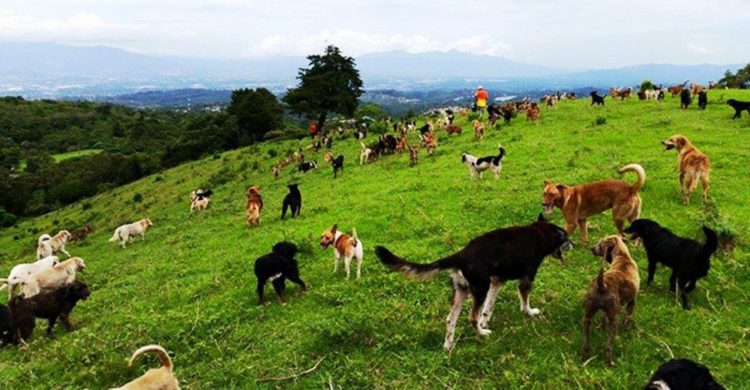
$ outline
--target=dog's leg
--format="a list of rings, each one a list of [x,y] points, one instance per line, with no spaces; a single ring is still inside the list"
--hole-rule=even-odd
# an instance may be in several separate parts
[[[648,268],[648,273],[647,284],[650,285],[652,284],[654,277],[657,265],[657,264],[654,260],[654,262],[649,261]],[[670,286],[671,284],[671,278],[670,280]]]
[[[688,287],[689,281],[685,283],[682,279],[678,279],[679,290],[679,294],[683,310],[690,310],[690,306],[687,295],[688,292],[694,290],[694,285],[692,288]]]
[[[625,235],[623,231],[624,227],[624,219],[618,218],[620,217],[615,217],[614,219],[614,223],[618,232],[618,235],[621,237],[625,237]]]
[[[285,288],[285,278],[283,275],[277,279],[275,279],[272,283],[277,294],[279,302],[281,305],[285,305],[286,303],[284,299],[283,295]]]
[[[289,205],[290,204],[284,203],[282,207],[282,211],[281,218],[282,220],[285,219],[285,216],[287,212]],[[292,218],[294,215],[294,211],[292,208]]]
[[[532,289],[532,282],[528,277],[524,277],[519,281],[518,290],[519,297],[520,303],[520,310],[524,313],[530,316],[536,316],[540,314],[540,310],[537,308],[531,308],[529,304],[529,296]]]
[[[591,319],[594,313],[590,311],[588,307],[586,307],[584,315],[583,324],[583,342],[582,355],[581,360],[583,361],[587,360],[590,352],[590,335]]]
[[[259,305],[260,306],[264,305],[265,301],[264,300],[264,290],[267,280],[264,279],[262,280],[259,278],[257,282],[257,292],[259,300],[258,306]]]
[[[587,236],[588,232],[587,227],[587,220],[585,219],[579,219],[577,222],[577,226],[579,227],[580,231],[580,238],[581,242],[586,242],[587,240]],[[575,230],[575,226],[574,225],[573,230]]]
[[[60,316],[60,320],[67,331],[72,331],[73,327],[69,319],[69,313],[62,313]]]
[[[336,273],[338,268],[338,265],[340,257],[339,253],[334,249],[335,258],[334,261],[334,268],[333,272]]]
[[[623,328],[628,326],[631,322],[636,302],[635,296],[632,300],[627,303],[625,310],[625,315],[624,315],[622,320],[621,325]]]
[[[49,336],[52,332],[52,331],[57,319],[56,315],[55,317],[49,318],[48,321],[48,326],[46,330],[46,334]]]
[[[288,275],[288,279],[293,282],[297,284],[301,287],[302,291],[307,291],[307,287],[305,283],[301,279],[297,273]]]
[[[492,280],[484,305],[481,316],[482,315],[479,326],[481,328],[488,329],[488,324],[491,318],[494,306],[499,290],[502,287],[502,283],[498,280]]]
[[[479,336],[485,336],[491,334],[491,331],[480,326],[479,318],[483,307],[487,299],[487,296],[490,285],[487,281],[481,281],[478,283],[472,283],[470,286],[471,293],[473,297],[473,306],[469,318],[472,325]]]
[[[464,302],[468,294],[467,286],[459,284],[454,278],[454,289],[453,306],[447,318],[446,334],[444,344],[444,348],[448,353],[452,350],[454,343],[455,328]]]
[[[704,173],[700,178],[702,184],[703,190],[703,202],[707,202],[707,194],[709,189],[710,183],[708,173]]]
[[[357,274],[356,278],[360,280],[361,274],[362,256],[358,256],[356,257],[357,269]]]
[[[693,191],[695,187],[693,175],[686,175],[683,186],[684,203],[685,205],[689,205],[690,198]]]
[[[616,308],[612,307],[607,309],[606,312],[609,327],[608,336],[605,348],[605,356],[607,360],[610,365],[614,365],[613,358],[613,341],[616,335]]]
[[[71,257],[71,256],[66,250],[64,246],[61,248],[61,252],[63,252],[67,257]],[[704,187],[705,189],[705,184]],[[705,190],[704,193],[705,195]]]
[[[674,293],[676,290],[677,278],[677,274],[676,270],[673,269],[670,277],[669,286],[669,290]]]
[[[344,256],[344,263],[346,275],[346,278],[349,279],[350,277],[350,265],[352,256]]]

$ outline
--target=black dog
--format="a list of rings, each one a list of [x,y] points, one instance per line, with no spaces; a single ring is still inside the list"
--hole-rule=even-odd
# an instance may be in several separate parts
[[[298,171],[305,173],[313,169],[317,169],[317,164],[314,160],[312,161],[305,161],[299,164],[298,169]]]
[[[332,164],[334,176],[335,179],[337,176],[337,172],[340,171],[343,173],[344,163],[344,155],[340,155],[333,160],[332,159]]]
[[[690,309],[687,294],[695,288],[697,280],[706,276],[710,268],[710,257],[718,248],[718,238],[715,232],[704,225],[703,229],[707,241],[703,244],[691,239],[681,238],[652,220],[646,219],[637,219],[623,232],[631,234],[631,239],[642,238],[648,257],[648,278],[646,282],[650,285],[653,281],[657,263],[661,263],[672,269],[670,280],[670,291],[674,292],[678,285],[683,309]]]
[[[17,329],[18,335],[21,339],[28,339],[32,334],[35,327],[35,318],[48,319],[47,335],[50,334],[58,318],[61,320],[66,330],[71,331],[73,327],[69,319],[69,315],[78,301],[87,299],[90,295],[90,290],[86,284],[76,280],[69,284],[48,291],[44,291],[29,298],[23,298],[23,296],[14,296],[9,303],[10,309]]]
[[[255,261],[254,270],[257,280],[257,291],[259,298],[259,305],[265,304],[264,295],[264,289],[267,282],[271,281],[277,294],[281,304],[285,304],[283,293],[285,289],[285,280],[288,279],[302,287],[302,291],[306,291],[306,284],[300,279],[297,262],[294,257],[297,252],[297,248],[295,244],[285,241],[274,244],[272,252],[260,257]]]
[[[725,388],[715,381],[708,368],[702,365],[687,359],[672,359],[659,367],[645,387],[645,390],[683,389],[700,390],[724,390]]]
[[[690,90],[686,89],[683,89],[680,94],[680,102],[681,100],[680,108],[685,109],[687,109],[690,104],[692,103],[692,99],[691,95]]]
[[[604,106],[604,99],[607,95],[606,94],[603,96],[599,96],[597,92],[593,90],[590,94],[590,95],[592,99],[591,106],[595,105]]]
[[[9,309],[7,306],[0,304],[0,346],[7,344],[16,344],[15,326]]]
[[[538,269],[545,257],[552,255],[562,260],[562,251],[571,246],[565,230],[544,220],[540,213],[538,221],[526,226],[503,228],[486,233],[470,241],[464,249],[452,255],[428,264],[421,264],[409,262],[395,255],[383,246],[375,247],[375,253],[386,266],[412,277],[425,278],[432,276],[443,270],[451,270],[454,290],[453,307],[449,316],[444,348],[449,351],[453,348],[455,326],[464,301],[470,292],[473,297],[474,302],[470,317],[470,321],[480,336],[491,333],[486,327],[489,322],[495,299],[501,284],[509,280],[519,280],[518,291],[521,298],[521,310],[531,316],[539,315],[540,311],[529,306],[529,295]]]
[[[301,194],[298,188],[298,184],[288,184],[289,193],[285,197],[283,201],[281,219],[284,219],[288,209],[291,208],[291,217],[299,216],[301,210],[301,206],[302,200]]]
[[[698,95],[698,105],[701,110],[705,110],[708,104],[707,93],[706,91],[700,91]]]
[[[747,111],[749,115],[750,113],[750,102],[740,101],[734,99],[730,99],[726,101],[728,105],[735,109],[735,114],[732,119],[739,119],[741,116],[741,112],[743,111]]]
[[[431,127],[429,123],[428,123],[420,127],[419,131],[421,136],[423,136],[430,132],[431,131]]]

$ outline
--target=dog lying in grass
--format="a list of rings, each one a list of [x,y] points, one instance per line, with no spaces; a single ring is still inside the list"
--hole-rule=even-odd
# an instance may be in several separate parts
[[[33,263],[19,264],[12,269],[7,279],[0,279],[0,282],[5,283],[0,289],[8,287],[9,301],[12,297],[16,286],[20,285],[25,278],[33,274],[52,268],[59,263],[59,258],[56,256],[49,256]]]
[[[705,203],[710,185],[710,159],[693,145],[687,138],[681,135],[674,135],[667,140],[662,142],[665,151],[675,149],[678,153],[678,158],[680,174],[679,179],[684,199],[684,203],[688,205],[692,193],[697,188],[699,180],[701,182],[703,189],[702,199]]]
[[[645,390],[676,390],[680,389],[711,390],[726,390],[721,384],[717,383],[707,367],[687,359],[673,359],[661,365],[653,375],[645,387]]]
[[[38,294],[43,290],[48,289],[55,289],[71,283],[75,280],[77,272],[83,272],[85,265],[83,259],[77,257],[74,257],[57,264],[53,268],[43,270],[24,277],[20,284],[25,298],[30,298]]]
[[[356,277],[358,280],[361,276],[361,267],[363,259],[363,247],[362,242],[358,239],[356,229],[352,229],[352,236],[338,230],[337,224],[334,224],[331,228],[323,231],[320,241],[320,247],[324,250],[333,244],[335,259],[333,272],[337,273],[339,260],[343,255],[347,280],[350,276],[350,264],[353,257],[356,261],[357,265]]]
[[[563,229],[548,222],[540,214],[536,222],[529,225],[498,229],[484,234],[471,240],[465,248],[454,254],[433,262],[425,264],[413,263],[397,256],[383,246],[376,246],[375,252],[381,262],[394,271],[400,271],[408,276],[423,279],[431,277],[444,270],[450,270],[454,292],[452,308],[448,316],[444,347],[447,352],[453,349],[455,328],[465,299],[471,294],[474,301],[469,318],[478,335],[485,336],[491,333],[487,327],[491,317],[496,296],[502,284],[510,280],[519,280],[518,289],[521,311],[530,316],[540,315],[540,310],[530,306],[529,297],[536,274],[544,258],[550,255],[563,260],[563,250],[572,247],[567,234]]]
[[[289,191],[283,200],[282,209],[281,219],[284,219],[288,209],[291,209],[291,217],[299,216],[300,210],[301,212],[302,197],[297,184],[296,183],[287,185]]]
[[[51,289],[30,297],[16,296],[11,299],[10,306],[16,326],[19,337],[24,340],[28,340],[32,334],[35,327],[35,318],[48,319],[47,336],[51,333],[56,322],[59,318],[67,331],[72,331],[73,327],[68,317],[79,301],[87,299],[91,294],[87,284],[75,280],[70,283]]]
[[[718,248],[718,238],[715,232],[704,225],[703,230],[707,240],[702,244],[694,240],[677,236],[654,221],[647,219],[640,219],[633,222],[625,231],[634,240],[639,238],[643,241],[648,258],[648,275],[647,284],[651,286],[656,270],[657,264],[660,263],[672,269],[672,273],[670,277],[670,291],[675,292],[678,286],[683,308],[690,309],[687,294],[695,289],[697,280],[706,276],[710,268],[710,258]]]
[[[294,257],[298,251],[297,246],[292,243],[284,241],[274,245],[271,253],[267,254],[256,259],[254,266],[254,270],[257,280],[257,291],[260,305],[265,304],[264,295],[265,286],[268,282],[272,283],[277,294],[280,304],[285,304],[283,293],[285,289],[285,280],[288,279],[301,287],[303,292],[308,288],[299,276],[298,264]]]
[[[640,279],[636,262],[631,257],[627,247],[620,236],[615,235],[604,238],[592,249],[593,254],[602,258],[612,266],[605,272],[602,266],[596,279],[592,281],[584,302],[583,334],[584,338],[583,344],[582,361],[588,359],[590,347],[589,338],[592,317],[601,309],[605,316],[603,320],[607,323],[609,330],[605,350],[605,357],[610,365],[613,364],[612,351],[612,344],[616,334],[617,324],[617,315],[624,306],[625,312],[621,326],[626,326],[632,317],[640,284]]]
[[[121,247],[125,248],[127,242],[132,242],[134,236],[140,236],[145,242],[145,232],[149,227],[154,226],[150,219],[146,218],[136,222],[129,224],[122,225],[115,230],[113,235],[108,241],[113,242],[118,241]]]
[[[619,169],[618,173],[635,172],[638,178],[636,182],[632,185],[620,180],[606,180],[581,185],[571,186],[545,181],[544,186],[542,203],[545,213],[549,214],[553,212],[554,207],[559,207],[566,222],[565,230],[570,234],[579,226],[581,231],[580,238],[583,243],[588,239],[587,217],[601,213],[608,209],[612,209],[614,222],[619,234],[623,235],[624,220],[631,222],[640,217],[641,207],[641,199],[639,193],[646,179],[645,170],[638,164],[629,164]]]
[[[152,390],[179,390],[179,384],[174,375],[172,362],[168,354],[164,348],[158,345],[147,345],[136,350],[130,358],[128,365],[132,366],[136,359],[142,354],[151,352],[156,354],[161,361],[162,367],[154,369],[150,369],[140,377],[114,390],[143,390],[147,389]]]

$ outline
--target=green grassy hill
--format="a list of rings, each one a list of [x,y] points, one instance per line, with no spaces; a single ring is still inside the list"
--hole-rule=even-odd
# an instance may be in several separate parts
[[[71,314],[76,330],[69,333],[60,328],[46,338],[41,320],[28,347],[0,349],[0,382],[6,388],[107,388],[124,383],[157,364],[152,356],[128,369],[127,357],[142,344],[159,343],[171,353],[181,385],[193,389],[267,387],[418,388],[456,387],[541,388],[639,388],[659,365],[673,356],[690,358],[709,366],[719,381],[729,388],[746,387],[750,361],[748,293],[750,289],[747,174],[750,163],[750,119],[731,121],[732,110],[722,102],[731,97],[750,100],[750,93],[742,91],[711,91],[708,110],[679,110],[676,98],[664,102],[608,101],[605,109],[590,108],[588,100],[562,102],[556,110],[543,110],[541,124],[529,124],[521,116],[477,143],[465,118],[457,119],[465,127],[462,136],[439,135],[439,148],[432,158],[421,152],[419,165],[410,168],[407,155],[393,155],[366,166],[358,166],[359,144],[352,139],[334,141],[333,153],[346,155],[345,173],[335,181],[320,152],[315,156],[322,168],[303,175],[288,167],[277,181],[269,173],[274,162],[310,140],[262,144],[186,164],[0,232],[0,270],[4,275],[16,263],[32,260],[38,235],[90,223],[97,229],[84,243],[69,246],[70,253],[84,258],[88,268],[80,278],[90,284],[94,293]],[[653,287],[642,286],[632,327],[620,330],[615,343],[615,368],[603,363],[604,332],[596,328],[591,342],[595,358],[584,367],[580,364],[582,299],[601,263],[589,250],[596,240],[615,231],[609,213],[590,219],[590,245],[577,245],[564,263],[547,258],[538,272],[530,302],[543,311],[544,319],[528,319],[519,312],[515,283],[501,288],[487,338],[477,338],[469,324],[467,306],[460,317],[455,351],[449,355],[441,349],[450,297],[447,273],[424,283],[387,272],[371,250],[379,243],[412,260],[427,262],[454,252],[476,235],[495,228],[532,222],[541,210],[542,180],[552,179],[571,184],[617,177],[616,169],[633,161],[643,165],[647,173],[642,216],[655,219],[678,234],[703,239],[700,227],[704,222],[730,236],[733,250],[715,255],[710,273],[690,296],[693,310],[684,312],[668,290],[668,269],[660,268]],[[286,306],[279,306],[269,285],[267,291],[271,304],[258,308],[252,262],[283,238],[298,243],[301,277],[312,287],[303,296],[295,285],[288,284]],[[703,206],[697,193],[689,206],[683,206],[677,177],[675,152],[664,152],[659,142],[676,133],[684,134],[713,160],[710,202]],[[355,227],[366,249],[361,281],[345,280],[342,270],[333,275],[333,253],[318,247],[320,233],[335,222],[346,232]],[[495,152],[499,142],[508,150],[501,179],[472,182],[459,157],[462,151],[484,156]],[[123,250],[107,241],[117,225],[149,216],[155,224],[146,237]],[[260,228],[246,228],[244,217],[244,190],[251,184],[259,184],[266,204]],[[304,198],[301,219],[280,221],[280,208],[288,183],[298,182]],[[199,186],[215,192],[209,212],[189,214],[188,193]],[[645,281],[646,258],[642,246],[631,249]],[[290,376],[318,364],[316,371],[282,382],[263,379]],[[558,209],[551,217],[559,225],[562,219]],[[599,116],[606,118],[606,124],[594,125]]]

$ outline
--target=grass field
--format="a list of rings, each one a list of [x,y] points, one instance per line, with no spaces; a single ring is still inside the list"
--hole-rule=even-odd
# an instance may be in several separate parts
[[[69,246],[70,252],[85,259],[88,268],[81,277],[94,291],[70,316],[77,330],[69,333],[60,328],[46,338],[41,321],[28,347],[0,350],[0,381],[4,388],[107,388],[124,383],[159,363],[151,356],[128,369],[127,360],[136,347],[158,342],[171,353],[181,385],[189,389],[276,387],[309,388],[585,388],[640,389],[654,370],[671,357],[688,357],[709,366],[719,382],[731,389],[747,387],[750,381],[749,302],[748,182],[750,119],[730,120],[733,111],[722,102],[731,97],[750,100],[746,91],[711,91],[708,110],[680,110],[676,98],[661,102],[607,101],[605,109],[591,108],[587,100],[562,102],[556,110],[543,110],[541,123],[533,126],[521,116],[477,143],[464,117],[462,136],[441,136],[434,158],[421,153],[419,165],[410,168],[407,155],[388,156],[370,165],[358,166],[359,144],[352,139],[334,142],[333,153],[346,155],[345,173],[336,180],[318,153],[321,169],[302,175],[289,168],[275,181],[269,169],[279,158],[310,140],[263,144],[186,164],[0,232],[0,270],[5,274],[15,263],[31,261],[39,234],[91,223],[97,230],[84,243]],[[660,267],[653,287],[642,286],[632,326],[617,333],[614,368],[607,366],[602,357],[605,333],[595,328],[592,339],[593,360],[584,366],[580,363],[582,298],[601,264],[590,252],[590,244],[615,230],[609,213],[589,220],[590,243],[569,251],[565,264],[547,258],[537,276],[530,302],[543,311],[544,319],[530,319],[519,313],[515,284],[505,285],[498,296],[489,337],[477,338],[469,324],[467,306],[462,314],[452,355],[441,349],[450,294],[447,273],[428,281],[415,281],[385,270],[371,250],[378,243],[409,259],[425,263],[454,252],[476,235],[495,228],[532,222],[541,210],[542,181],[552,179],[571,184],[617,177],[616,169],[633,161],[643,165],[647,173],[642,216],[655,219],[678,234],[703,239],[700,229],[703,222],[734,237],[732,250],[715,255],[710,273],[690,296],[693,310],[684,312],[668,290],[668,270]],[[269,285],[267,292],[271,304],[258,308],[252,261],[284,238],[298,243],[301,276],[312,288],[302,296],[296,286],[288,284],[286,306],[279,306]],[[675,152],[664,152],[659,141],[679,132],[685,135],[713,160],[711,202],[702,206],[697,193],[689,206],[683,206],[677,177]],[[346,232],[355,227],[366,248],[362,280],[345,280],[342,272],[333,275],[333,252],[319,249],[319,234],[335,222]],[[500,142],[508,150],[501,178],[473,183],[459,157],[464,150],[477,155],[493,154]],[[117,225],[149,216],[155,224],[145,238],[124,250],[107,241]],[[260,228],[246,228],[244,218],[244,191],[251,184],[259,184],[266,204]],[[301,219],[280,221],[280,207],[288,183],[298,182],[304,198]],[[188,193],[199,186],[216,192],[208,212],[189,214]],[[646,258],[642,247],[631,248],[645,281]],[[319,363],[314,371],[286,381],[265,380],[303,372]],[[562,217],[557,209],[552,220],[561,225]],[[606,124],[595,125],[597,117],[606,117]]]
[[[102,152],[102,149],[84,149],[86,150],[81,150],[63,153],[57,154],[52,155],[53,159],[58,163],[65,160],[75,158],[91,155],[94,155]],[[21,160],[19,164],[19,169],[23,171],[26,167],[26,160]]]

